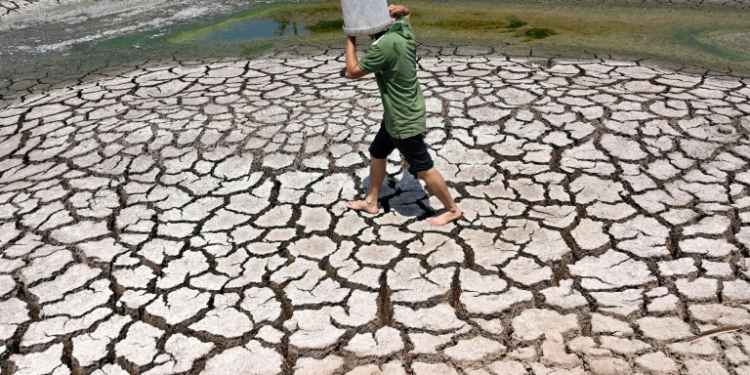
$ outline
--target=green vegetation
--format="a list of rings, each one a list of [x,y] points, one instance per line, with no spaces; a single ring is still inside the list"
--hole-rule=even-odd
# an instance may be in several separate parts
[[[341,19],[337,20],[327,21],[319,21],[314,24],[307,26],[308,29],[314,33],[321,33],[337,31],[337,32],[342,30],[345,22]]]
[[[520,20],[516,17],[512,15],[509,19],[508,28],[512,28],[514,29],[525,26],[529,23]]]
[[[543,39],[556,34],[554,30],[547,28],[540,28],[534,27],[524,31],[524,35],[532,39]]]
[[[425,26],[429,28],[435,28],[456,31],[466,31],[468,30],[477,31],[502,30],[507,28],[508,24],[504,22],[491,20],[487,21],[481,20],[474,21],[454,19],[448,19],[444,20],[427,20],[423,21],[422,26]],[[416,14],[414,19],[417,19]]]

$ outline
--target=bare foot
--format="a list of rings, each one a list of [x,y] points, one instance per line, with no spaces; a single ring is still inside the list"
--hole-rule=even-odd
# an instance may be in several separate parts
[[[461,217],[463,213],[457,208],[452,211],[443,209],[439,210],[436,215],[428,218],[426,220],[430,225],[435,226],[443,226]]]
[[[364,201],[353,201],[347,202],[346,206],[350,209],[358,211],[363,211],[373,215],[378,213],[379,209],[377,205],[377,202],[369,203],[363,200]]]

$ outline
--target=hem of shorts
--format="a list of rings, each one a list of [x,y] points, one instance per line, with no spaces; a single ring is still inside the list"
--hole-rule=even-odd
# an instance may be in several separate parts
[[[398,137],[393,134],[386,128],[386,130],[391,137],[391,138],[401,140],[413,137],[425,133],[426,129],[421,129],[420,131],[412,132],[401,134],[400,133]]]
[[[417,170],[414,168],[410,167],[409,169],[413,171],[414,174],[427,171],[434,168],[434,163],[428,167],[423,169]]]

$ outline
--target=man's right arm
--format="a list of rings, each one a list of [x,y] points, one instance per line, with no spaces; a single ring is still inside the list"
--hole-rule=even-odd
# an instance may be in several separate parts
[[[347,41],[346,54],[346,69],[347,73],[346,77],[350,79],[355,79],[363,77],[368,73],[360,68],[356,48],[356,38],[352,36],[349,36]]]

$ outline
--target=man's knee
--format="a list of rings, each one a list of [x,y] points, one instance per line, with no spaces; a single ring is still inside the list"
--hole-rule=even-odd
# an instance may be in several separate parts
[[[385,159],[392,153],[393,149],[385,145],[381,142],[374,141],[370,146],[368,150],[372,159]]]
[[[416,171],[416,173],[417,177],[423,180],[424,180],[427,175],[431,173],[434,169],[434,167],[429,167],[429,168],[421,170],[422,171]]]

